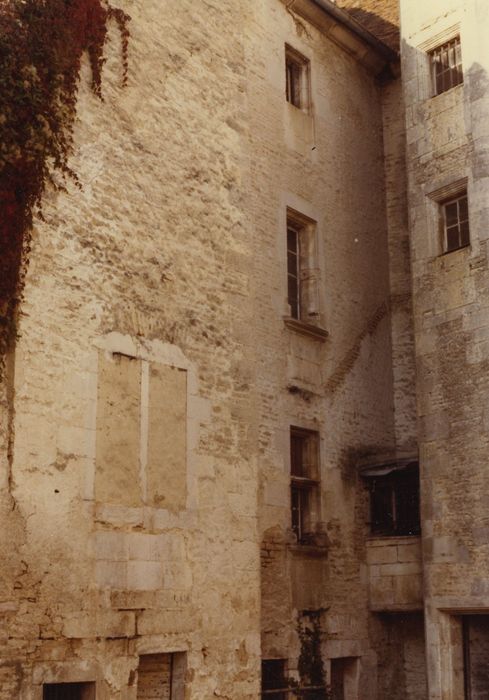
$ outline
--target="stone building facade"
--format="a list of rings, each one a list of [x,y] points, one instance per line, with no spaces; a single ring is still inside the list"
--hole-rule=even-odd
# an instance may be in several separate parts
[[[120,89],[117,35],[108,42],[103,103],[88,90],[88,65],[83,68],[72,162],[83,188],[45,195],[43,219],[36,222],[15,350],[6,358],[0,408],[1,488],[0,700],[171,700],[333,698],[337,700],[470,700],[489,696],[484,652],[488,645],[486,466],[487,262],[485,218],[487,84],[483,34],[488,21],[484,0],[401,0],[401,19],[396,0],[181,0],[173,2],[120,0],[132,18],[129,85]]]

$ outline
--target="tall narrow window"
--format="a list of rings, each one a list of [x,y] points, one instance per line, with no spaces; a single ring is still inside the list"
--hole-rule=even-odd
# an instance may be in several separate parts
[[[293,210],[287,208],[287,297],[291,318],[302,321],[308,324],[319,324],[319,273],[317,260],[316,239],[316,226],[315,222]]]
[[[444,234],[444,251],[449,252],[466,246],[470,244],[469,224],[468,205],[467,192],[463,191],[458,196],[447,201],[441,204],[443,214]]]
[[[318,519],[319,473],[319,437],[318,432],[292,427],[290,433],[291,492],[291,523],[292,529],[296,536],[298,543],[305,544],[312,543],[315,523]]]
[[[431,66],[434,94],[438,95],[464,82],[463,77],[460,36],[455,38],[438,47],[429,53]]]
[[[296,223],[288,218],[287,225],[287,267],[288,289],[288,301],[292,318],[296,319],[300,318],[301,305],[300,290],[300,229]]]
[[[285,66],[286,88],[286,98],[289,103],[304,111],[308,111],[310,106],[309,87],[309,60],[286,44],[285,51]]]

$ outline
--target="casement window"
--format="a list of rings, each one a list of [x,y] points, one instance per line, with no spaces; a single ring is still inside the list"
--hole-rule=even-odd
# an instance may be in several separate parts
[[[309,111],[310,105],[310,90],[309,69],[310,61],[294,49],[287,45],[285,47],[285,67],[286,89],[286,96],[287,102],[305,112]]]
[[[319,320],[319,272],[317,264],[316,231],[316,225],[314,221],[290,209],[287,209],[287,299],[291,318],[310,324],[317,324]]]
[[[434,95],[438,95],[449,90],[454,87],[463,83],[463,75],[460,37],[458,36],[441,45],[429,52],[429,56],[430,62]]]
[[[469,223],[467,191],[463,190],[457,196],[445,201],[440,204],[443,223],[443,234],[444,232],[443,246],[444,252],[450,252],[469,245],[470,243]]]
[[[95,682],[78,682],[76,683],[55,683],[45,684],[43,687],[43,700],[96,700]]]
[[[287,661],[283,659],[262,660],[262,700],[288,700],[289,696],[287,685]]]
[[[420,534],[419,476],[419,471],[417,463],[412,463],[400,469],[395,465],[381,469],[377,475],[369,477],[371,534],[379,536],[414,536]]]
[[[309,544],[313,542],[315,527],[318,520],[319,494],[319,433],[295,427],[291,427],[290,432],[291,497],[291,526],[299,544]]]

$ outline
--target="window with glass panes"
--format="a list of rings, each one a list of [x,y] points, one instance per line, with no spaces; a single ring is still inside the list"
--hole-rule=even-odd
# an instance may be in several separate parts
[[[319,437],[318,432],[292,427],[290,431],[291,494],[291,526],[299,543],[306,544],[312,535],[314,527],[314,518],[317,506],[318,491],[319,451]]]
[[[467,192],[465,191],[456,197],[449,200],[441,204],[443,214],[444,232],[444,252],[449,252],[469,245],[470,241],[469,227],[468,206]]]
[[[430,59],[434,92],[436,96],[464,82],[463,77],[460,36],[455,38],[447,42],[430,52]]]
[[[285,66],[286,88],[286,98],[289,103],[304,111],[308,111],[309,107],[309,60],[286,44],[285,49]]]
[[[301,256],[300,243],[300,227],[294,222],[288,219],[287,224],[287,268],[288,290],[288,301],[290,308],[291,317],[295,319],[299,319],[301,310],[300,280],[300,260]]]

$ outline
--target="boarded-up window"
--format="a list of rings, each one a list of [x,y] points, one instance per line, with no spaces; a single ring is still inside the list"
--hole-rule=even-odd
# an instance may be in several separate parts
[[[140,656],[138,671],[137,700],[172,700],[172,654],[149,654]]]
[[[140,360],[119,354],[108,355],[100,352],[99,363],[97,418],[97,430],[95,496],[97,501],[128,506],[137,506],[141,504],[141,497],[139,481],[140,444],[141,364]]]
[[[150,365],[149,380],[149,412],[147,480],[147,501],[149,505],[175,511],[184,509],[186,504],[186,453],[187,375],[186,371],[173,367],[154,363]]]

